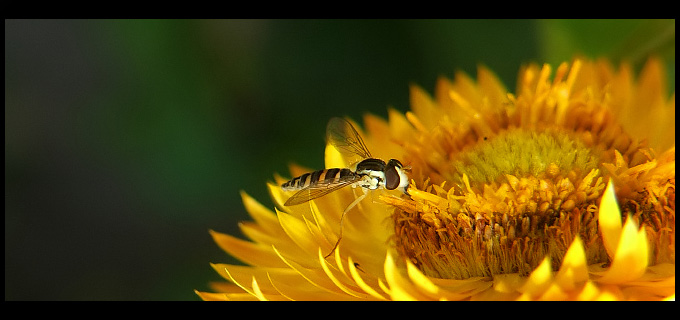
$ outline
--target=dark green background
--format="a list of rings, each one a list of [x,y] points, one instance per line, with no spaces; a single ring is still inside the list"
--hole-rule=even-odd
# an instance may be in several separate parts
[[[208,290],[207,282],[220,279],[208,262],[237,262],[217,248],[208,234],[208,229],[239,235],[237,221],[249,219],[238,195],[242,189],[271,207],[265,184],[277,172],[287,176],[287,164],[294,162],[313,168],[323,167],[324,129],[329,117],[346,115],[358,120],[367,111],[385,118],[389,105],[404,112],[409,109],[408,86],[414,82],[432,93],[438,75],[451,77],[457,69],[474,76],[479,62],[493,70],[512,92],[520,64],[531,61],[556,63],[578,54],[632,59],[637,68],[649,53],[659,54],[669,62],[669,86],[674,92],[674,21],[446,20],[5,20],[5,300],[199,300],[192,290]]]

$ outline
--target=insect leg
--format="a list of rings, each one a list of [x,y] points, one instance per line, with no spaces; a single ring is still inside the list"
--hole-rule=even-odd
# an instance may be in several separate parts
[[[343,225],[345,216],[348,212],[362,200],[366,197],[367,193],[363,193],[362,195],[357,198],[343,211],[340,222],[340,231],[338,239],[335,244],[331,251],[325,257],[324,255],[324,259],[328,258],[336,249],[339,244],[339,243],[342,238]]]

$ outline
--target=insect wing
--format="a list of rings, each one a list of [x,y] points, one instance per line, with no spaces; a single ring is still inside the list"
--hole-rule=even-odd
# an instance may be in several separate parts
[[[338,181],[328,182],[320,181],[320,182],[309,186],[297,192],[288,199],[284,204],[284,206],[290,206],[300,204],[321,197],[351,184],[362,178],[358,175],[352,175],[352,176]]]
[[[329,122],[327,128],[327,142],[334,146],[340,152],[347,156],[352,155],[361,157],[361,160],[372,157],[359,134],[353,126],[347,120],[340,118],[332,118]]]

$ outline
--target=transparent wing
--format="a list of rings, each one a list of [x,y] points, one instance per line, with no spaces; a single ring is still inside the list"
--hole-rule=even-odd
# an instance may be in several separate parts
[[[354,127],[347,120],[335,117],[330,120],[327,127],[327,142],[334,146],[339,151],[345,155],[359,156],[363,159],[372,158],[370,153],[364,143],[364,142]]]
[[[290,206],[300,204],[321,197],[351,184],[362,178],[358,175],[354,175],[338,181],[329,182],[321,181],[306,188],[300,190],[290,197],[284,204],[284,206]]]

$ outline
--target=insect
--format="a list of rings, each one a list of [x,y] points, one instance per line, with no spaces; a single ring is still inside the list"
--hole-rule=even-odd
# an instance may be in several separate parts
[[[357,156],[363,159],[356,163],[355,170],[348,168],[334,168],[319,170],[296,177],[282,184],[281,188],[285,191],[297,191],[283,205],[288,206],[298,205],[323,196],[347,186],[360,187],[364,190],[363,194],[353,201],[343,212],[340,223],[340,235],[335,245],[327,257],[335,251],[342,237],[342,226],[345,214],[364,198],[369,190],[381,188],[392,190],[398,189],[408,195],[409,180],[406,173],[411,168],[404,166],[399,160],[390,159],[387,163],[381,159],[373,158],[357,131],[348,121],[341,118],[332,118],[328,123],[326,135],[327,142],[333,146],[345,156]]]

